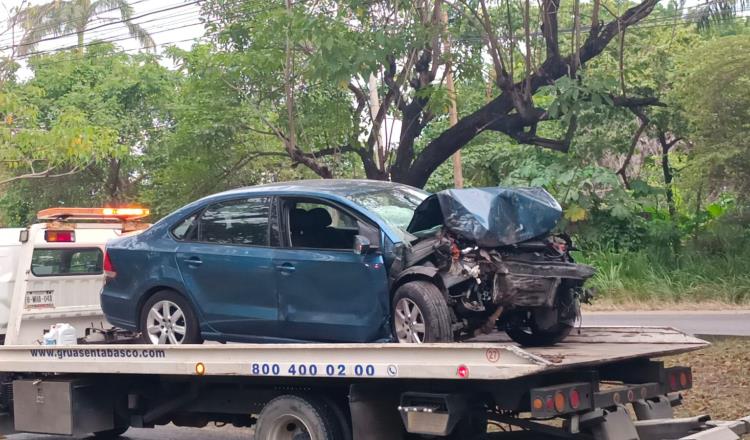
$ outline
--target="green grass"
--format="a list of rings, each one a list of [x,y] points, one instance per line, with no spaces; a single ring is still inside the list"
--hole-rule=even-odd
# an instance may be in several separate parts
[[[725,253],[705,252],[697,248],[685,248],[675,257],[667,247],[635,251],[617,252],[607,249],[587,250],[578,255],[578,261],[593,265],[597,268],[597,275],[587,284],[596,290],[596,299],[614,304],[652,303],[691,303],[712,302],[730,305],[750,306],[750,246],[741,245],[735,247],[734,251]]]

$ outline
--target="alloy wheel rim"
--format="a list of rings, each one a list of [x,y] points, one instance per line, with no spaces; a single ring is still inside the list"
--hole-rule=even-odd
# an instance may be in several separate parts
[[[178,345],[184,342],[187,332],[187,325],[184,313],[178,305],[171,301],[163,300],[154,304],[148,312],[147,323],[147,334],[151,343],[155,345],[161,345],[165,344]]]
[[[274,420],[268,436],[268,440],[313,440],[312,436],[309,429],[303,420],[292,414],[284,414]]]
[[[417,304],[409,298],[402,298],[397,303],[395,309],[395,315],[394,319],[396,334],[398,341],[402,343],[423,343],[425,339],[426,329],[423,313]]]

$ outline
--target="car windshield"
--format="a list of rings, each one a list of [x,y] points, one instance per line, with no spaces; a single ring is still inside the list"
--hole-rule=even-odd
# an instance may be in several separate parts
[[[376,213],[387,223],[399,232],[405,241],[411,241],[415,238],[407,232],[407,228],[412,219],[415,210],[425,198],[429,197],[429,193],[415,189],[406,187],[397,187],[389,189],[372,191],[373,192],[362,192],[349,195],[348,198],[358,204]]]

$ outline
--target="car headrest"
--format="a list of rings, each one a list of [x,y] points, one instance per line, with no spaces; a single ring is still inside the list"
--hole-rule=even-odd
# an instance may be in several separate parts
[[[290,210],[289,215],[290,229],[293,231],[299,231],[303,229],[306,225],[306,218],[308,214],[306,210],[298,208]]]
[[[332,224],[332,218],[329,212],[324,208],[314,208],[306,213],[307,219],[307,226],[314,228],[324,228]]]

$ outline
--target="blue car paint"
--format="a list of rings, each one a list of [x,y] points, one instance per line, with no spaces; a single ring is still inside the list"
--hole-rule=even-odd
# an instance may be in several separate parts
[[[139,312],[149,295],[166,288],[184,294],[197,316],[202,334],[205,339],[255,342],[305,340],[366,342],[390,338],[390,301],[387,268],[392,260],[393,249],[401,242],[401,236],[377,214],[345,197],[353,191],[370,191],[399,185],[385,182],[359,181],[325,181],[317,180],[243,188],[209,196],[187,205],[164,218],[140,234],[113,240],[107,246],[108,255],[118,274],[104,286],[101,298],[103,312],[112,325],[138,332]],[[189,242],[179,242],[169,231],[182,220],[213,203],[251,196],[306,197],[329,201],[348,209],[378,226],[381,236],[381,252],[358,255],[351,251],[298,249]],[[186,261],[194,254],[201,254],[202,264],[198,268]],[[294,264],[295,270],[291,273],[279,268],[285,264]]]

